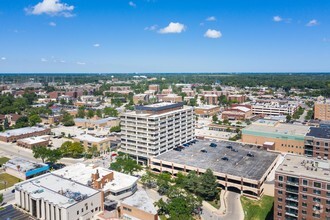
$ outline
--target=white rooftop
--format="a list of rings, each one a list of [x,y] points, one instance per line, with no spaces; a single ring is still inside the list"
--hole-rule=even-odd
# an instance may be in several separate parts
[[[127,198],[122,201],[122,204],[127,204],[127,205],[135,207],[145,212],[147,212],[151,214],[157,214],[157,211],[155,207],[145,191],[146,190],[140,189],[142,190],[139,190],[133,195]]]
[[[99,143],[110,139],[106,138],[96,137],[88,134],[84,134],[82,135],[77,136],[73,139],[77,139],[81,141],[86,141],[95,143]]]
[[[103,191],[107,191],[116,192],[124,190],[122,189],[130,188],[137,182],[138,178],[136,177],[125,174],[115,171],[111,170],[101,167],[96,167],[95,168],[93,164],[87,165],[82,163],[78,163],[66,167],[62,169],[54,171],[53,173],[66,178],[69,178],[82,184],[87,185],[90,180],[91,182],[91,175],[96,173],[97,169],[98,170],[100,177],[104,176],[112,172],[114,173],[114,180],[104,185]]]
[[[45,136],[40,136],[32,137],[21,139],[18,141],[28,144],[35,144],[49,140],[49,136],[47,135],[43,135]]]
[[[23,128],[22,128],[10,130],[4,132],[0,132],[0,136],[8,137],[13,136],[17,136],[21,135],[26,134],[37,132],[43,131],[46,129],[42,127],[25,127]]]
[[[66,208],[100,192],[99,191],[89,187],[65,178],[59,176],[52,173],[47,173],[47,174],[31,179],[25,181],[21,183],[16,184],[15,186],[17,190],[23,190],[28,192],[32,198],[38,199],[41,198],[60,207]]]
[[[3,166],[24,173],[28,171],[36,169],[41,167],[48,166],[47,164],[36,162],[30,161],[23,158],[17,157],[15,157],[6,162]]]

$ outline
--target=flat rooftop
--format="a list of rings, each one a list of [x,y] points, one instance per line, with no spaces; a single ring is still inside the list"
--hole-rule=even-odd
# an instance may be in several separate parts
[[[45,128],[41,127],[26,127],[22,128],[16,129],[6,131],[4,132],[0,132],[0,136],[8,137],[13,136],[17,136],[25,134],[34,133],[34,132],[38,132],[46,130]]]
[[[279,172],[285,173],[289,175],[299,176],[303,176],[317,179],[324,180],[330,182],[330,161],[328,160],[323,160],[297,155],[295,155],[287,154],[284,159],[280,166],[278,167],[276,171]]]
[[[218,108],[220,106],[214,105],[201,105],[203,106],[198,106],[194,108],[196,109],[209,110],[214,108]]]
[[[110,190],[111,192],[115,192],[120,191],[127,188],[131,188],[138,180],[138,178],[133,176],[128,175],[126,174],[111,170],[101,167],[96,167],[92,164],[87,165],[82,163],[77,163],[55,171],[53,171],[53,173],[63,177],[66,178],[71,179],[82,184],[87,185],[90,180],[91,182],[91,175],[96,173],[97,169],[98,170],[100,177],[101,179],[101,177],[113,172],[114,174],[114,180],[104,185],[103,191],[107,191]]]
[[[119,118],[113,117],[108,117],[106,118],[105,118],[97,120],[89,119],[80,118],[76,118],[75,117],[74,122],[87,123],[102,124],[107,122],[109,121],[116,120]]]
[[[77,139],[81,141],[86,141],[95,143],[99,143],[110,139],[108,138],[103,137],[101,138],[102,137],[97,137],[87,134],[82,134],[84,135],[79,135],[73,138],[76,139]]]
[[[44,135],[44,136],[31,137],[18,140],[20,141],[18,142],[22,142],[28,144],[35,144],[49,140],[50,140],[49,136],[48,135]]]
[[[265,124],[258,123],[254,123],[250,125],[242,130],[243,134],[251,133],[258,133],[260,134],[265,133],[269,133],[281,135],[295,136],[304,137],[309,131],[310,127],[308,126],[292,124],[280,123],[275,122],[274,124],[268,124],[268,122],[263,123]]]
[[[152,214],[157,214],[157,210],[153,204],[152,200],[150,199],[145,190],[141,189],[137,191],[133,195],[123,200],[122,203],[130,206],[135,207],[145,212]]]
[[[308,132],[306,136],[311,136],[319,138],[328,139],[330,139],[330,128],[328,127],[310,127],[310,131]]]
[[[214,148],[209,146],[212,142],[211,141],[199,140],[198,142],[186,148],[180,152],[172,150],[154,158],[156,159],[199,168],[206,169],[210,168],[212,171],[246,178],[259,181],[267,170],[276,159],[278,155],[277,153],[269,152],[264,150],[260,150],[257,146],[251,145],[244,145],[234,142],[223,141],[215,142],[218,146]],[[227,148],[225,148],[230,145],[239,152],[234,152]],[[255,157],[248,157],[247,153],[251,152]],[[226,156],[229,160],[227,161],[220,159]],[[203,149],[207,150],[207,154],[200,151]]]
[[[90,187],[84,185],[51,173],[48,173],[41,176],[16,184],[15,187],[18,190],[23,190],[28,192],[32,198],[38,199],[43,198],[51,203],[60,207],[67,208],[72,205],[82,201],[87,198],[101,192]]]
[[[18,157],[14,157],[16,158],[11,159],[4,164],[3,166],[11,169],[16,170],[23,173],[36,169],[43,167],[49,166],[48,165],[43,163],[35,162],[30,161],[23,158]]]

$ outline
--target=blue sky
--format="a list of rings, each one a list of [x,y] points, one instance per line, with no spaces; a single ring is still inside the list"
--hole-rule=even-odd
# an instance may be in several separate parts
[[[190,0],[28,0],[0,0],[0,72],[264,72],[307,72],[330,71],[330,0],[324,0]]]

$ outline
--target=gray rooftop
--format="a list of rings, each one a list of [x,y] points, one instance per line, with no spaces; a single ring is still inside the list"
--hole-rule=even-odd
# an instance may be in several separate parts
[[[296,176],[302,176],[323,180],[330,182],[330,161],[307,157],[299,155],[295,155],[287,154],[284,159],[280,166],[277,168],[276,172],[287,173],[285,174]]]
[[[21,135],[26,134],[37,132],[43,131],[46,129],[42,127],[25,127],[23,128],[22,128],[10,130],[4,132],[0,132],[0,136],[8,137],[13,136],[17,136]]]
[[[210,146],[211,141],[207,141],[199,140],[198,142],[186,148],[180,152],[172,150],[156,157],[156,159],[162,160],[194,167],[199,168],[206,169],[210,168],[212,171],[246,178],[254,180],[260,180],[269,167],[277,158],[278,154],[259,149],[257,146],[251,145],[243,145],[239,143],[223,141],[215,142],[218,146],[214,148]],[[225,148],[230,145],[239,152],[234,152],[227,148]],[[248,157],[247,153],[251,152],[255,157]],[[201,148],[207,150],[207,153],[201,152]],[[229,161],[222,160],[223,157],[227,157]]]
[[[143,211],[153,214],[157,214],[157,211],[152,201],[149,197],[145,191],[146,190],[140,189],[142,190],[139,190],[133,195],[123,200],[122,203],[131,206],[135,207]]]

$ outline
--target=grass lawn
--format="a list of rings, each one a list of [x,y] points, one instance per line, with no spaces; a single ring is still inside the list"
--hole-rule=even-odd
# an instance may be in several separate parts
[[[8,188],[9,187],[14,185],[14,184],[19,182],[21,180],[17,178],[6,173],[2,173],[4,174],[0,174],[0,190],[4,189],[5,187],[5,185],[3,181],[6,181],[7,183],[6,187]]]
[[[1,166],[9,160],[9,158],[5,157],[0,157],[0,166]]]
[[[262,220],[273,219],[273,206],[274,198],[269,196],[264,195],[261,200],[253,200],[242,196],[241,199],[242,204],[245,215],[245,220]]]

